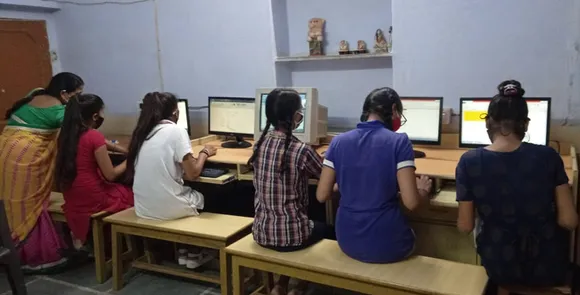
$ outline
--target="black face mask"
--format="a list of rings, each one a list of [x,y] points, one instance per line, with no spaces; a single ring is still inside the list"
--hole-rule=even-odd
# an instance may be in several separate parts
[[[97,120],[95,122],[95,129],[96,129],[100,128],[104,121],[104,118],[100,116],[98,116]]]

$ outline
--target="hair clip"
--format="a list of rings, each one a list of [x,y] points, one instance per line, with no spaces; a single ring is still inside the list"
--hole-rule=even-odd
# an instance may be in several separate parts
[[[517,86],[514,84],[508,84],[503,87],[503,92],[509,94],[513,93],[517,93]]]

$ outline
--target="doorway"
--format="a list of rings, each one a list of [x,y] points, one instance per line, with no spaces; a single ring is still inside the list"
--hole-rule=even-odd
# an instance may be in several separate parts
[[[15,102],[23,97],[34,88],[46,86],[52,76],[52,69],[47,32],[46,27],[46,22],[41,20],[24,20],[0,19],[0,44],[2,44],[2,51],[0,55],[0,131],[6,126],[5,113]]]

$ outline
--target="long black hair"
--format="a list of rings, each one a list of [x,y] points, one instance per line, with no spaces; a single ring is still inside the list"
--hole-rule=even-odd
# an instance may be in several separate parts
[[[137,125],[132,134],[127,159],[127,167],[125,175],[125,182],[129,184],[132,183],[135,172],[135,166],[139,151],[147,137],[156,125],[161,121],[165,119],[172,119],[176,120],[175,116],[177,111],[178,103],[177,97],[174,94],[165,92],[161,93],[157,92],[147,93],[143,99],[141,110]]]
[[[281,172],[285,172],[287,169],[288,158],[287,151],[292,138],[292,131],[294,127],[294,115],[303,108],[301,98],[298,92],[292,89],[278,88],[269,93],[266,99],[266,125],[259,140],[256,144],[254,151],[248,162],[248,165],[252,165],[256,158],[259,149],[263,141],[271,126],[276,130],[285,132],[286,137],[285,139],[284,152],[280,168]]]
[[[526,100],[523,98],[525,91],[519,81],[513,80],[505,80],[497,86],[498,94],[493,97],[489,105],[486,117],[486,125],[490,138],[499,132],[501,135],[506,136],[512,133],[516,135],[520,140],[524,139],[529,120],[528,115],[528,108]]]
[[[64,104],[64,102],[61,97],[63,91],[67,93],[73,93],[80,88],[84,86],[84,81],[80,77],[75,74],[67,72],[62,72],[52,77],[52,78],[48,85],[44,89],[40,89],[35,91],[31,93],[27,96],[15,102],[11,108],[6,111],[5,115],[5,119],[8,120],[14,112],[18,110],[21,107],[31,102],[34,97],[40,95],[48,95],[54,97],[58,99]]]
[[[92,94],[79,94],[70,99],[66,106],[64,118],[60,133],[58,140],[58,149],[56,163],[56,183],[58,188],[62,191],[72,184],[77,174],[76,159],[79,140],[80,136],[92,127],[94,115],[99,113],[104,107],[104,102],[99,96]]]
[[[393,121],[393,105],[395,106],[394,110],[401,114],[402,114],[403,110],[401,99],[396,91],[388,87],[384,87],[382,88],[378,88],[370,92],[366,98],[364,103],[360,120],[363,122],[367,121],[370,114],[376,114],[381,120],[386,129],[393,130],[392,121]]]

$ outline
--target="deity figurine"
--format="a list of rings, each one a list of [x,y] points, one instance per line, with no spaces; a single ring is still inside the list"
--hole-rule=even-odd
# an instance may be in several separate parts
[[[339,44],[339,55],[342,55],[351,54],[350,50],[349,49],[349,43],[345,40],[341,40]]]
[[[366,42],[362,40],[359,40],[357,43],[357,51],[356,49],[355,54],[363,54],[368,53]]]
[[[388,53],[388,44],[383,32],[381,29],[377,29],[375,35],[375,46],[374,44],[375,53]]]
[[[325,20],[321,18],[313,18],[309,20],[308,26],[309,28],[307,41],[309,42],[309,55],[312,56],[323,55],[324,28],[325,24]]]

